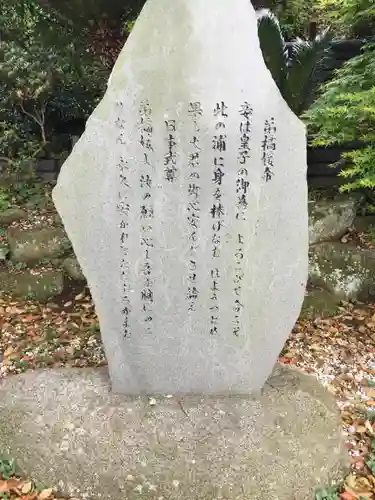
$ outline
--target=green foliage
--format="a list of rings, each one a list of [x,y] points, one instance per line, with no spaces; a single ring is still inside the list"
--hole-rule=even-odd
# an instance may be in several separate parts
[[[314,18],[316,0],[307,2],[304,0],[289,0],[286,2],[282,2],[279,0],[274,0],[271,4],[271,9],[277,16],[280,22],[282,32],[286,38],[291,39],[298,37],[304,37],[308,35],[308,27],[310,23]]]
[[[372,442],[372,453],[371,453],[366,461],[367,466],[368,466],[374,476],[375,474],[375,439],[373,439]]]
[[[0,211],[2,211],[6,210],[11,207],[11,200],[8,193],[4,188],[0,186]]]
[[[12,169],[22,169],[26,167],[43,152],[51,154],[60,152],[53,151],[50,140],[57,122],[74,118],[85,117],[92,111],[105,87],[106,74],[87,53],[84,46],[73,36],[73,32],[69,25],[63,25],[56,16],[38,6],[35,0],[14,0],[2,7],[0,18],[0,158]]]
[[[316,11],[318,16],[322,22],[333,27],[337,35],[341,35],[349,37],[366,37],[374,34],[375,24],[375,3],[371,0],[316,0]]]
[[[324,87],[324,92],[305,115],[313,138],[313,146],[323,146],[340,145],[350,143],[358,143],[359,147],[353,151],[343,154],[340,164],[343,168],[340,174],[349,181],[341,188],[347,191],[360,188],[374,189],[375,183],[375,46],[368,45],[361,55],[349,61],[336,73],[336,77]]]
[[[332,488],[327,488],[319,489],[315,494],[315,499],[313,500],[339,500],[340,496],[339,495],[339,488],[337,487],[330,487]]]
[[[315,93],[318,85],[313,77],[320,68],[325,54],[328,50],[331,39],[330,30],[326,30],[312,41],[303,40],[299,38],[288,44],[283,37],[279,22],[275,15],[265,9],[258,14],[258,29],[260,44],[265,62],[285,100],[296,114],[301,114],[309,105],[312,97]]]
[[[10,478],[11,476],[15,474],[15,461],[13,460],[9,460],[4,458],[0,458],[0,478],[2,478],[6,480]]]
[[[367,37],[374,34],[375,24],[375,3],[371,0],[313,0],[306,2],[306,0],[270,0],[267,5],[277,16],[280,21],[282,32],[286,38],[291,39],[298,37],[306,37],[309,33],[309,25],[314,21],[320,29],[330,26],[336,37],[345,36],[350,38],[357,37]]]

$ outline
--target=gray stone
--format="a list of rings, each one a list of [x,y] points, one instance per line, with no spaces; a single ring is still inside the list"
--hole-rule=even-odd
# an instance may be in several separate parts
[[[14,222],[24,219],[27,217],[27,213],[23,210],[18,208],[9,208],[0,212],[0,226],[7,226],[13,223]]]
[[[332,200],[309,201],[309,243],[312,244],[334,240],[339,240],[348,230],[353,224],[356,214],[358,203],[358,198],[345,195],[338,197]]]
[[[312,289],[307,292],[305,298],[302,308],[301,314],[301,318],[314,318],[319,317],[323,318],[335,316],[339,312],[340,299],[332,293],[327,290],[319,289]]]
[[[78,261],[75,257],[70,257],[66,259],[65,259],[63,263],[63,267],[68,276],[72,279],[76,281],[84,281],[86,280]]]
[[[331,292],[339,299],[349,300],[352,299],[366,300],[375,297],[375,250],[357,248],[353,245],[337,243],[321,243],[310,248],[310,267],[309,278],[312,283],[318,286],[322,286],[327,290]]]
[[[0,269],[0,275],[1,291],[16,297],[31,299],[38,301],[45,301],[52,298],[61,295],[64,289],[64,279],[63,275],[60,271],[40,269],[18,271],[5,269]]]
[[[152,400],[112,395],[105,371],[86,369],[67,369],[30,372],[4,380],[0,388],[0,450],[15,458],[22,470],[45,485],[58,482],[63,494],[106,500],[134,499],[193,500],[235,499],[268,500],[312,500],[314,487],[325,486],[332,480],[340,478],[346,463],[346,453],[342,445],[340,417],[333,398],[315,378],[281,366],[269,380],[260,397],[187,397],[182,400],[174,397],[162,397]]]
[[[308,268],[308,240],[305,127],[284,102],[264,62],[258,40],[256,16],[249,0],[216,0],[214,14],[207,6],[207,0],[175,0],[171,9],[170,0],[148,0],[112,72],[104,98],[87,122],[86,130],[61,170],[53,198],[90,287],[96,305],[114,389],[124,393],[246,393],[264,384],[299,314],[303,300]],[[239,47],[246,47],[246,65],[239,53]]]
[[[62,255],[70,248],[70,242],[63,228],[48,228],[37,230],[27,231],[16,228],[10,228],[7,233],[7,238],[9,243],[12,261],[17,262],[32,263],[37,262],[43,259],[52,259]]]

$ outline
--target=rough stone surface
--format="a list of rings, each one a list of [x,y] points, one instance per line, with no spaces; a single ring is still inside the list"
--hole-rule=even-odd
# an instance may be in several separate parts
[[[310,248],[310,266],[309,279],[313,284],[322,286],[333,293],[337,298],[346,300],[351,299],[355,299],[366,300],[375,297],[375,250],[360,249],[353,245],[337,243],[321,243]]]
[[[9,225],[14,222],[21,220],[27,217],[27,216],[26,212],[21,209],[17,208],[9,208],[9,209],[1,211],[0,212],[0,226],[5,226]]]
[[[65,259],[63,263],[63,267],[68,276],[72,279],[76,281],[84,281],[86,280],[78,261],[77,258],[73,257],[68,257],[70,258]]]
[[[356,214],[358,203],[357,197],[342,196],[331,200],[322,200],[309,202],[309,243],[312,244],[334,240],[339,240],[348,230],[353,224]]]
[[[302,308],[301,315],[302,318],[309,318],[322,317],[322,318],[334,316],[338,312],[339,308],[340,300],[332,293],[326,290],[320,289],[312,289],[307,292],[305,298]]]
[[[115,500],[121,499],[206,500],[222,499],[231,500],[312,500],[314,487],[324,486],[342,472],[346,454],[341,443],[339,414],[332,396],[322,388],[316,379],[287,368],[278,368],[259,397],[206,397],[190,396],[183,399],[163,397],[152,400],[112,395],[110,391],[106,372],[91,369],[31,372],[4,380],[0,386],[0,449],[16,459],[23,470],[45,484],[60,480],[61,492],[74,496]]]
[[[9,294],[16,297],[33,299],[39,301],[44,301],[57,296],[61,295],[64,289],[64,278],[62,272],[55,270],[25,270],[16,272],[3,269],[0,273],[1,292]]]
[[[92,292],[99,318],[113,385],[116,391],[131,393],[248,392],[264,384],[300,312],[307,275],[308,240],[305,127],[284,102],[264,62],[259,45],[255,12],[249,0],[217,0],[214,11],[208,7],[207,0],[174,0],[172,9],[170,0],[148,0],[113,70],[105,96],[87,123],[86,130],[61,170],[53,198]]]
[[[62,228],[49,228],[31,231],[27,231],[16,228],[12,228],[8,230],[7,237],[9,243],[12,260],[17,262],[32,263],[45,259],[51,259],[59,256],[65,253],[69,247],[70,243],[65,232]]]

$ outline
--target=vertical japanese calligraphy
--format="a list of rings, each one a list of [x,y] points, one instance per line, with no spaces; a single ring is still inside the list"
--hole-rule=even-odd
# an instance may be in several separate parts
[[[266,182],[269,182],[274,174],[274,158],[276,147],[276,130],[275,119],[276,118],[272,117],[265,121],[264,130],[264,139],[262,143],[262,160],[264,168],[264,178]]]
[[[167,140],[166,138],[167,146],[167,152],[164,157],[164,167],[165,178],[167,181],[172,183],[176,181],[177,167],[177,158],[176,145],[177,147],[175,132],[176,134],[176,121],[172,119],[165,121],[165,127],[167,135]]]
[[[197,264],[196,255],[198,235],[198,231],[200,219],[200,193],[201,189],[200,180],[200,155],[201,149],[199,135],[199,121],[203,113],[203,110],[200,102],[189,102],[188,114],[194,126],[192,138],[190,142],[191,146],[191,150],[188,156],[188,198],[187,219],[189,227],[189,244],[188,285],[187,295],[188,303],[188,311],[196,311],[196,304],[199,294],[197,287]]]
[[[236,220],[246,220],[245,215],[246,209],[248,205],[247,197],[249,188],[248,173],[248,162],[250,159],[250,143],[252,123],[253,109],[246,101],[241,107],[239,112],[241,117],[240,128],[240,146],[238,152],[239,167],[237,171],[236,186],[237,201]]]
[[[220,283],[220,271],[218,262],[221,255],[222,234],[224,225],[224,221],[225,209],[223,203],[223,194],[222,189],[223,179],[225,175],[225,153],[227,149],[226,119],[228,116],[227,111],[227,107],[223,101],[216,103],[213,114],[216,119],[215,132],[212,139],[213,161],[213,174],[212,178],[213,188],[213,204],[210,213],[212,220],[212,245],[211,249],[212,255],[213,265],[210,271],[211,286],[210,291],[210,334],[214,335],[218,334],[218,328],[220,313],[219,301]]]
[[[236,245],[234,257],[235,263],[234,287],[233,289],[234,297],[233,314],[234,312],[233,325],[233,334],[238,337],[240,333],[241,315],[244,306],[241,300],[242,292],[242,284],[244,276],[243,260],[244,258],[244,240],[243,231],[246,231],[246,210],[248,206],[248,193],[250,184],[248,178],[248,166],[251,156],[251,150],[250,145],[252,125],[253,109],[247,101],[241,106],[239,112],[241,118],[239,130],[240,134],[240,144],[238,150],[238,167],[236,179],[236,193],[237,197],[236,210],[236,219],[238,223],[239,232],[236,235]]]
[[[119,176],[119,183],[118,200],[116,208],[120,216],[119,228],[120,230],[120,244],[121,254],[120,271],[122,282],[121,298],[122,304],[122,309],[121,313],[123,318],[122,331],[125,338],[130,336],[130,316],[131,308],[129,294],[129,268],[128,255],[129,251],[128,247],[129,229],[129,214],[130,210],[129,199],[129,192],[131,187],[128,180],[129,164],[121,155],[117,164]],[[124,123],[119,116],[115,123],[117,131],[116,143],[121,144],[125,144],[124,139],[125,139],[123,131],[124,127]],[[117,101],[116,106],[119,113],[121,111],[123,104]]]
[[[153,132],[152,117],[152,111],[148,101],[141,101],[139,109],[139,143],[142,149],[144,167],[140,169],[139,183],[141,192],[141,200],[140,215],[141,225],[140,232],[142,255],[142,262],[140,272],[143,281],[141,289],[141,299],[143,319],[145,327],[145,333],[152,334],[154,292],[153,271],[152,267],[151,254],[154,248],[153,231],[153,224],[154,212],[152,194],[152,154],[153,150],[152,141]]]

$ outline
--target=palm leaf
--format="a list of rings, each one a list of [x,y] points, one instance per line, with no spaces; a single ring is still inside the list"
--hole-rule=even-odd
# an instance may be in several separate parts
[[[312,103],[308,100],[313,97],[318,86],[319,82],[317,75],[321,69],[329,48],[332,37],[330,29],[326,29],[312,41],[306,41],[299,38],[291,44],[291,56],[289,61],[286,79],[286,99],[290,106],[296,114],[300,114]]]
[[[283,95],[286,75],[286,47],[278,19],[267,9],[263,9],[257,12],[258,24],[258,34],[260,42],[260,45],[265,63],[278,87]]]

